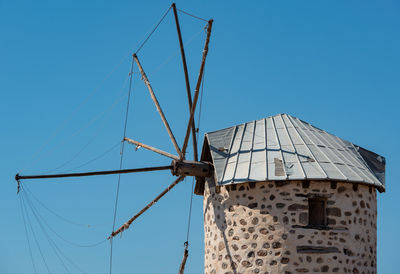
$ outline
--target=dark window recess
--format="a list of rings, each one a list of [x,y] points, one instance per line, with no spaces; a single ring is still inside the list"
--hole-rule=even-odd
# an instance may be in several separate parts
[[[309,226],[325,226],[327,225],[326,218],[326,199],[324,198],[310,198],[308,199],[309,207]]]

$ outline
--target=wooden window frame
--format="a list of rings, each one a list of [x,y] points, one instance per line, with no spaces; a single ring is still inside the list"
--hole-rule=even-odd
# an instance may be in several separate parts
[[[327,221],[326,206],[327,198],[325,197],[312,197],[308,198],[308,227],[313,228],[326,228],[327,226]]]

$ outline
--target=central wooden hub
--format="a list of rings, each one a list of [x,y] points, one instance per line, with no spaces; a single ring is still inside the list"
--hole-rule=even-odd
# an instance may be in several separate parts
[[[203,177],[208,177],[212,176],[213,169],[213,165],[211,163],[205,162],[201,162],[185,160],[173,160],[171,164],[172,164],[172,174],[175,176],[186,176]]]

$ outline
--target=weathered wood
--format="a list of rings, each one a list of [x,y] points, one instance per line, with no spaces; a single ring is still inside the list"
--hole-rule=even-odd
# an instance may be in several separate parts
[[[326,226],[327,224],[326,211],[326,198],[316,197],[318,198],[308,198],[308,202],[309,216],[308,224],[312,226]]]
[[[171,171],[173,175],[178,176],[186,176],[205,177],[209,177],[212,175],[213,167],[211,163],[205,162],[191,161],[187,160],[179,161],[174,160],[172,163],[173,168]]]
[[[88,176],[107,175],[116,174],[131,173],[144,172],[153,171],[173,169],[173,166],[169,165],[171,166],[148,167],[144,168],[128,169],[115,170],[103,171],[90,172],[76,173],[57,174],[41,175],[21,175],[17,174],[16,173],[15,178],[17,181],[23,179],[39,179],[54,178],[75,177],[83,177]]]
[[[183,145],[182,150],[182,154],[184,155],[186,151],[187,146],[191,128],[198,99],[200,87],[204,70],[205,63],[208,51],[208,47],[210,39],[211,32],[213,20],[211,18],[208,23],[206,40],[205,43],[205,47],[204,45],[202,60],[199,73],[194,96],[192,108],[191,108],[189,120]]]
[[[172,6],[174,14],[177,31],[179,42],[182,60],[185,79],[187,95],[188,99],[189,112],[191,111],[192,105],[192,98],[189,79],[187,66],[184,48],[183,41],[181,33],[180,25],[177,11],[175,3],[173,3]],[[196,133],[195,122],[193,118],[191,125],[192,131],[192,138],[193,148],[194,160],[198,162],[198,153],[197,144]]]
[[[179,270],[179,274],[184,274],[184,271],[188,255],[188,251],[187,247],[185,247],[184,254]]]
[[[144,148],[162,155],[176,160],[179,160],[179,157],[169,153],[153,147],[139,142],[126,137],[125,136],[124,141],[128,141],[127,142]]]
[[[137,64],[142,76],[142,78],[146,85],[150,93],[152,99],[157,109],[170,137],[173,144],[177,152],[181,159],[183,158],[183,154],[178,145],[166,118],[156,97],[153,90],[147,77],[136,54],[132,54],[134,59]]]
[[[298,253],[318,253],[322,254],[331,253],[340,253],[339,249],[337,247],[327,246],[326,247],[322,246],[297,246],[296,248]]]
[[[129,228],[129,227],[132,223],[134,221],[152,206],[161,198],[167,193],[180,182],[185,178],[185,176],[181,176],[177,179],[162,192],[154,199],[149,203],[138,213],[130,219],[118,229],[117,230],[112,232],[108,239],[110,239],[127,229]]]

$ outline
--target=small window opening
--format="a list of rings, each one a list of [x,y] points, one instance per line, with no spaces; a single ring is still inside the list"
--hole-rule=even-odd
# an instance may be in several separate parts
[[[310,198],[308,199],[309,209],[309,226],[325,226],[327,225],[326,218],[326,199],[324,198]]]

